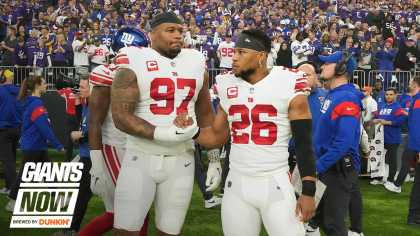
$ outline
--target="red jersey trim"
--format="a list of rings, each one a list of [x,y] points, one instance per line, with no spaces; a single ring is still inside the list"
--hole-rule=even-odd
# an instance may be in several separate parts
[[[40,107],[35,108],[32,113],[31,118],[32,122],[34,122],[36,118],[43,114],[46,114],[46,109],[42,106],[38,106]]]
[[[359,106],[352,102],[347,101],[339,104],[335,107],[333,109],[331,117],[331,120],[333,120],[342,116],[353,116],[357,118],[358,120],[360,117],[360,115]]]

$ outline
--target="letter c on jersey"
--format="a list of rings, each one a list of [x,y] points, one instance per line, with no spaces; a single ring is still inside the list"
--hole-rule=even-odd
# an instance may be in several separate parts
[[[238,87],[231,87],[227,89],[227,95],[228,99],[233,98],[239,97],[238,96]]]
[[[156,61],[147,61],[146,63],[148,71],[150,72],[151,71],[155,71],[159,70],[158,65]]]

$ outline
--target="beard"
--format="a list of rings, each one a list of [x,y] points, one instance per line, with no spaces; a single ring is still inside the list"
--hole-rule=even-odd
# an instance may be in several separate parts
[[[180,49],[169,49],[169,54],[174,58],[180,53],[182,48],[178,48]]]
[[[253,68],[243,71],[239,72],[240,73],[235,73],[235,76],[238,77],[239,77],[244,80],[248,82],[249,82],[249,76],[255,73],[255,69],[251,69]]]

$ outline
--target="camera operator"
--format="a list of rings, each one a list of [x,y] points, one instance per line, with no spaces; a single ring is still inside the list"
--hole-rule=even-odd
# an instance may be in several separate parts
[[[73,220],[70,227],[60,232],[57,232],[53,235],[65,235],[69,231],[74,231],[74,235],[78,232],[87,208],[88,203],[92,197],[92,193],[90,187],[90,176],[89,172],[92,166],[88,139],[88,128],[89,104],[88,100],[90,95],[89,78],[90,74],[84,74],[80,76],[79,93],[74,94],[75,100],[75,107],[76,117],[79,121],[79,131],[75,131],[71,132],[71,138],[73,142],[79,140],[79,152],[80,158],[79,162],[83,164],[82,177],[79,181],[80,185],[74,212]],[[87,99],[85,105],[82,104],[82,99]]]
[[[21,131],[20,130],[22,123],[22,115],[23,111],[22,104],[17,98],[20,90],[18,87],[13,85],[12,82],[14,75],[10,70],[0,71],[0,84],[1,82],[0,92],[0,159],[4,167],[5,181],[5,188],[0,190],[0,194],[9,194],[14,181],[17,176],[16,171],[16,153]]]
[[[57,93],[66,100],[66,123],[67,131],[66,135],[67,139],[66,144],[66,161],[69,162],[72,160],[73,156],[73,152],[74,144],[71,138],[71,134],[72,132],[77,130],[79,122],[76,115],[75,104],[75,95],[72,89],[69,89],[65,90],[57,90]]]

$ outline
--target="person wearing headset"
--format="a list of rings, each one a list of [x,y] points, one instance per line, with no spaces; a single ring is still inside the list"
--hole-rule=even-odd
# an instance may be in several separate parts
[[[333,236],[348,235],[347,220],[347,210],[349,205],[351,193],[355,191],[360,191],[358,175],[360,168],[360,157],[358,153],[358,149],[361,133],[360,122],[363,94],[355,88],[354,84],[348,84],[348,80],[356,67],[356,62],[351,52],[350,55],[346,49],[335,53],[330,56],[325,56],[319,55],[319,59],[326,63],[321,67],[322,71],[319,79],[329,82],[331,88],[321,108],[321,113],[316,131],[313,138],[316,157],[316,167],[319,178],[327,187],[319,205],[315,216],[313,219],[322,230],[328,235]],[[362,235],[358,231],[356,235]]]
[[[14,181],[17,176],[16,171],[16,157],[17,145],[21,135],[22,117],[23,111],[22,104],[18,99],[18,95],[20,90],[18,86],[13,85],[14,74],[9,70],[2,70],[0,73],[0,121],[0,159],[4,167],[5,183],[5,188],[0,190],[0,194],[9,194]]]

